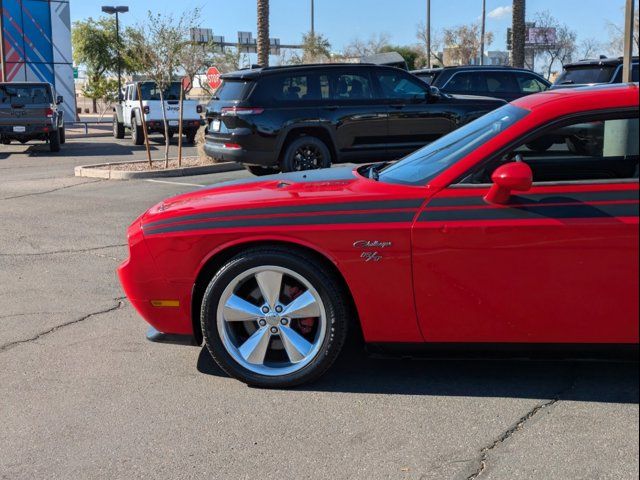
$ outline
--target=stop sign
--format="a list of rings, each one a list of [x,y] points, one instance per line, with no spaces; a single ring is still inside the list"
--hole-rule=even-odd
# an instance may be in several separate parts
[[[220,73],[218,69],[214,66],[213,66],[208,69],[207,74],[207,81],[210,87],[215,90],[220,86],[222,82],[220,78]]]

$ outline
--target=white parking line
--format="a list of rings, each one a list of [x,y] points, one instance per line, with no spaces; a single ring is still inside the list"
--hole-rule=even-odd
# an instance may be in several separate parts
[[[146,179],[147,182],[159,183],[166,184],[172,184],[186,186],[203,187],[206,185],[197,184],[193,183],[177,182],[160,180],[152,179]]]

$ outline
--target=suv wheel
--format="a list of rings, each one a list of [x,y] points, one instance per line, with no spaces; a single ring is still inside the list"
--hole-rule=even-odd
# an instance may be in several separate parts
[[[118,121],[118,118],[116,114],[114,114],[113,119],[113,134],[114,138],[119,139],[123,139],[125,136],[125,129],[124,124]]]
[[[201,311],[201,323],[206,344],[215,361],[226,373],[250,385],[269,388],[285,388],[312,381],[324,373],[333,363],[342,349],[347,335],[348,315],[342,291],[336,286],[338,282],[315,262],[304,255],[281,248],[263,248],[250,249],[239,254],[224,265],[211,281],[205,293]]]
[[[49,147],[51,152],[59,152],[60,150],[60,131],[61,130],[57,129],[56,130],[52,130],[49,134]]]
[[[63,127],[62,126],[59,130],[60,138],[60,142],[61,144],[65,144],[66,142],[66,137],[65,128]]]
[[[282,161],[282,172],[288,172],[324,168],[331,167],[331,157],[329,149],[323,141],[313,136],[302,136],[290,143],[286,149]]]
[[[135,117],[132,117],[131,130],[132,140],[135,145],[142,145],[144,142],[144,135],[142,129],[142,127],[137,125],[137,121]]]
[[[251,165],[245,165],[245,168],[255,176],[261,176],[275,174],[280,172],[280,169],[277,167],[267,167]]]

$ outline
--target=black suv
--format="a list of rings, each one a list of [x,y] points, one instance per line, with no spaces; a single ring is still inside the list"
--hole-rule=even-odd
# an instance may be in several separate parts
[[[599,59],[588,59],[569,64],[563,65],[563,72],[555,79],[552,89],[608,83],[622,83],[623,57],[609,58],[601,56]],[[632,82],[638,82],[638,57],[632,57]]]
[[[52,152],[60,151],[60,144],[65,143],[65,134],[63,116],[63,111],[57,107],[64,101],[60,95],[56,97],[54,87],[48,83],[24,82],[26,83],[0,83],[0,142],[7,145],[14,140],[24,143],[33,140],[47,141]]]
[[[244,163],[252,173],[259,175],[271,173],[329,167],[331,163],[387,160],[401,157],[493,109],[503,105],[503,101],[490,98],[443,95],[406,71],[397,68],[370,64],[322,64],[250,69],[222,75],[223,83],[207,108],[207,133],[205,150],[210,157]]]
[[[547,90],[550,86],[550,82],[536,73],[526,69],[521,69],[505,66],[457,66],[451,67],[418,70],[411,72],[430,85],[437,87],[443,92],[454,94],[480,95],[498,98],[510,102],[523,96]]]

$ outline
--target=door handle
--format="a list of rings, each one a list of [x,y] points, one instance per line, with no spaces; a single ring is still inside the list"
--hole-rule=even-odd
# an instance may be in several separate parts
[[[391,104],[390,106],[395,109],[401,109],[405,107],[405,104]]]
[[[330,105],[332,106],[328,106],[322,107],[326,110],[334,111],[338,109],[338,106],[336,105]]]

